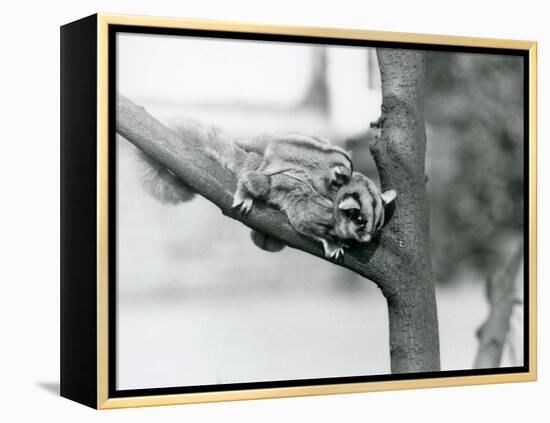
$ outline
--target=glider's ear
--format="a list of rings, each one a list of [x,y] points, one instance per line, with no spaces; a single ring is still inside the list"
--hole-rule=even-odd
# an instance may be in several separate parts
[[[332,168],[331,173],[331,178],[330,183],[333,184],[338,187],[343,185],[349,180],[351,175],[351,171],[350,169],[343,166],[336,166]]]
[[[390,203],[396,198],[397,194],[395,190],[391,189],[381,194],[381,195],[384,205],[386,205]]]

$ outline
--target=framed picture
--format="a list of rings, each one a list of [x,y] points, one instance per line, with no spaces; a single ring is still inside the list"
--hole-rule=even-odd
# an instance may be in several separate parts
[[[109,408],[536,380],[536,42],[321,28],[281,26],[97,14],[61,27],[61,395],[94,408]]]

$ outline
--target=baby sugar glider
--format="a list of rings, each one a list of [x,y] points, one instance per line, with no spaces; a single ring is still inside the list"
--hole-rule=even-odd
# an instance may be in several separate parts
[[[385,192],[381,193],[374,182],[363,174],[358,172],[354,172],[350,180],[339,189],[336,196],[334,213],[335,215],[333,233],[338,239],[347,240],[351,240],[363,243],[369,242],[377,231],[383,226],[385,219],[385,206],[392,202],[396,197],[396,191],[392,189]]]

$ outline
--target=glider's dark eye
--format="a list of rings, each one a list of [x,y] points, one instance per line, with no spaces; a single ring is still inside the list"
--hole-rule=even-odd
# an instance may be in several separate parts
[[[358,214],[358,215],[354,217],[354,221],[358,226],[363,227],[366,225],[366,221],[365,217],[361,214]]]
[[[359,214],[359,210],[354,208],[350,208],[352,209],[343,209],[341,210],[343,214],[344,214],[350,219],[355,222]]]

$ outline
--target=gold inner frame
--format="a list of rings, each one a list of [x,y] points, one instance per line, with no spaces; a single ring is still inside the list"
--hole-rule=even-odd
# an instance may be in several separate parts
[[[97,25],[97,39],[98,43],[97,72],[97,222],[97,405],[99,409],[254,399],[406,389],[529,381],[535,381],[537,377],[536,300],[537,244],[537,145],[537,42],[531,41],[511,40],[362,30],[242,23],[206,20],[103,14],[98,14]],[[502,48],[523,50],[529,53],[529,211],[529,341],[529,372],[506,374],[463,376],[370,382],[224,391],[198,393],[108,398],[108,192],[108,115],[108,28],[109,24],[155,27],[198,29],[286,35],[311,36],[347,39],[356,39],[473,47]]]

